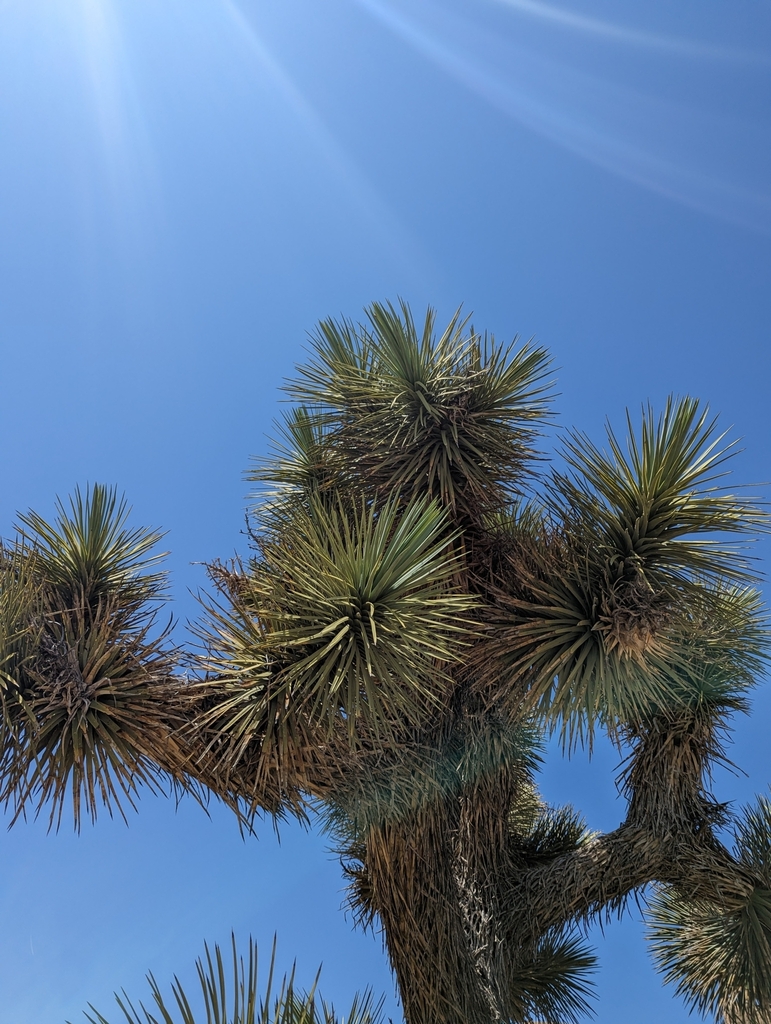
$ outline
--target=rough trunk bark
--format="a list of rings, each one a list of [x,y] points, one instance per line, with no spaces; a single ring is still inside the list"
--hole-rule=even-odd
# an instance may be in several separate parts
[[[494,1020],[509,1020],[513,1013],[510,996],[510,978],[517,949],[508,941],[504,929],[506,892],[500,885],[511,872],[511,838],[509,816],[517,785],[516,773],[505,768],[479,776],[460,796],[458,828],[454,838],[455,870],[464,925],[471,952]]]
[[[371,828],[366,841],[366,861],[372,887],[373,899],[382,923],[388,954],[398,982],[406,1021],[410,1024],[495,1024],[498,1018],[494,1015],[468,939],[455,869],[451,838],[454,831],[454,807],[445,806],[422,809],[403,821]]]
[[[715,742],[707,727],[691,716],[681,721],[661,720],[639,737],[622,780],[629,801],[626,821],[615,831],[594,838],[577,849],[550,862],[511,877],[507,902],[510,934],[537,937],[550,928],[619,910],[630,893],[653,881],[675,885],[689,899],[707,899],[728,910],[741,906],[759,880],[746,865],[739,864],[716,838],[712,827],[722,810],[704,790],[705,765],[709,756],[714,756]]]
[[[380,917],[390,961],[396,975],[408,1024],[493,1024],[527,1017],[527,967],[540,937],[583,920],[620,910],[628,896],[653,881],[676,885],[686,898],[710,900],[729,911],[744,904],[758,880],[747,866],[737,862],[716,838],[712,826],[721,810],[703,789],[704,737],[667,724],[638,740],[623,781],[629,802],[626,820],[613,832],[593,838],[545,863],[528,867],[511,844],[509,813],[519,780],[511,768],[480,771],[452,794],[437,797],[398,818],[369,827],[365,856],[374,909]]]

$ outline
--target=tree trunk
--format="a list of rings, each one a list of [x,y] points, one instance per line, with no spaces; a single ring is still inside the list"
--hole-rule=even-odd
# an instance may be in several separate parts
[[[419,810],[405,820],[370,828],[366,845],[366,863],[372,886],[373,899],[383,927],[386,947],[398,983],[407,1024],[494,1024],[499,1019],[491,1006],[484,980],[478,972],[462,913],[451,838],[456,830],[457,807],[448,801]]]

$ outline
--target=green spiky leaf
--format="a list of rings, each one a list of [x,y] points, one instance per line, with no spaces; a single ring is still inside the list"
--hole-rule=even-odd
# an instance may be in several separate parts
[[[123,814],[124,804],[132,805],[140,784],[154,787],[170,775],[183,782],[185,756],[174,733],[184,721],[175,679],[176,655],[166,642],[166,630],[156,627],[157,601],[165,579],[151,550],[161,534],[127,526],[128,506],[113,490],[97,485],[83,493],[78,490],[68,506],[58,501],[58,519],[51,525],[33,511],[21,517],[22,529],[15,546],[3,551],[0,599],[4,681],[2,700],[6,728],[0,783],[0,799],[12,805],[16,818],[31,808],[36,815],[46,806],[52,824],[59,825],[65,804],[70,798],[76,828],[83,813],[94,818],[100,805]]]
[[[108,1018],[91,1006],[85,1017],[89,1024],[200,1024],[378,1024],[382,1018],[382,1001],[376,1002],[370,990],[354,997],[349,1012],[342,1017],[316,993],[318,978],[309,992],[302,992],[295,987],[294,970],[276,984],[274,979],[276,947],[274,943],[263,993],[260,992],[257,948],[253,940],[249,939],[246,958],[238,953],[235,936],[231,938],[232,957],[229,963],[216,943],[212,952],[206,944],[204,955],[196,961],[199,989],[197,998],[188,992],[176,976],[173,982],[170,996],[166,996],[152,974],[148,975],[151,1001],[148,1006],[141,1002],[136,1006],[124,992],[115,995],[119,1012]]]
[[[662,887],[650,903],[648,932],[655,964],[689,1006],[704,1014],[711,1013],[726,1024],[765,1024],[771,1014],[771,801],[760,797],[755,806],[746,809],[736,827],[736,858],[754,884],[749,883],[745,898],[738,905],[722,906],[715,900],[690,900],[674,887]]]
[[[723,444],[726,434],[716,434],[716,419],[693,398],[670,398],[658,418],[650,406],[644,411],[639,435],[627,413],[628,432],[625,446],[607,426],[608,451],[597,448],[585,434],[571,434],[565,442],[565,456],[573,476],[556,475],[553,501],[563,514],[587,525],[596,547],[596,556],[605,558],[609,570],[619,579],[631,571],[640,571],[654,587],[665,581],[684,582],[696,577],[727,577],[744,583],[756,578],[742,550],[719,535],[747,535],[769,527],[769,514],[726,488],[722,482],[727,474],[726,464],[736,450],[736,442]]]
[[[294,398],[320,411],[316,414],[350,468],[355,467],[360,483],[378,491],[427,494],[475,519],[486,509],[499,507],[505,500],[508,489],[518,484],[532,451],[534,428],[546,413],[548,359],[544,350],[528,344],[517,351],[468,331],[458,311],[440,336],[435,335],[435,314],[429,308],[421,328],[415,323],[408,305],[375,304],[367,309],[369,324],[356,326],[348,321],[323,321],[313,339],[314,355],[288,389]]]
[[[402,513],[396,500],[381,505],[348,510],[315,502],[306,510],[297,510],[284,529],[267,537],[261,559],[243,583],[229,611],[213,609],[206,639],[212,649],[211,670],[218,677],[212,687],[220,694],[207,720],[243,747],[257,735],[262,743],[284,742],[283,723],[300,719],[328,731],[341,722],[352,740],[360,726],[387,734],[400,723],[420,721],[440,700],[447,682],[443,666],[459,657],[473,599],[457,592],[452,583],[461,563],[452,552],[446,514],[433,504],[415,500]]]
[[[126,527],[130,509],[124,497],[119,497],[116,489],[97,484],[83,492],[77,488],[67,507],[62,501],[56,501],[57,519],[51,524],[34,511],[19,516],[21,536],[41,563],[41,571],[51,585],[57,587],[65,603],[81,593],[89,603],[119,594],[123,603],[132,599],[142,602],[160,596],[165,584],[165,573],[152,571],[164,554],[151,553],[164,534],[152,530]]]

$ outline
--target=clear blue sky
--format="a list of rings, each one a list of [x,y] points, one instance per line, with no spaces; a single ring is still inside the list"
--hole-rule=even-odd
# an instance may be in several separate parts
[[[54,497],[90,480],[117,483],[135,506],[135,522],[167,528],[175,612],[182,621],[196,612],[188,591],[204,583],[199,561],[244,550],[245,466],[266,444],[282,378],[302,356],[306,333],[322,315],[356,314],[370,300],[406,297],[418,310],[430,302],[445,315],[460,303],[497,336],[535,336],[553,351],[559,370],[559,422],[600,435],[604,418],[675,391],[703,396],[746,443],[735,469],[745,483],[771,480],[768,415],[771,402],[771,3],[759,0],[435,0],[0,0],[0,371],[2,375],[0,533],[10,534],[16,510],[52,511]],[[267,822],[257,840],[244,841],[227,815],[144,796],[129,825],[104,820],[81,834],[48,835],[42,823],[21,823],[0,839],[0,1024],[75,1023],[89,999],[104,1010],[115,986],[142,993],[144,971],[187,973],[203,942],[252,933],[266,952],[275,930],[284,963],[295,957],[306,981],[323,959],[322,991],[341,1003],[366,983],[387,994],[394,1021],[400,1019],[379,941],[355,933],[340,911],[342,879],[321,838],[286,827],[280,848]],[[651,972],[635,916],[596,935],[602,958],[597,1019],[603,1024],[679,1024],[687,1013]],[[552,760],[543,775],[548,798],[575,800],[596,828],[613,827],[622,813],[613,784],[615,756],[601,747],[594,762]],[[734,757],[748,777],[720,775],[719,794],[742,801],[771,782],[768,730],[771,698],[760,688],[753,720],[738,722]]]

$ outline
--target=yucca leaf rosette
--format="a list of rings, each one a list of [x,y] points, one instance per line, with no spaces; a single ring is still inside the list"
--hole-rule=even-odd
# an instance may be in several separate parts
[[[175,975],[169,995],[164,992],[152,973],[147,976],[151,1001],[148,1009],[142,1001],[135,1005],[124,991],[115,995],[118,1010],[108,1018],[91,1005],[84,1018],[91,1024],[223,1024],[381,1024],[383,999],[376,1001],[370,989],[354,996],[347,1014],[338,1015],[333,1005],[325,1001],[317,991],[320,969],[309,992],[298,988],[295,981],[295,969],[276,980],[276,946],[275,939],[264,983],[260,983],[258,950],[253,938],[249,938],[245,956],[239,952],[235,935],[231,935],[231,956],[226,956],[216,943],[212,949],[205,945],[203,956],[196,960],[197,985],[186,987]]]
[[[182,778],[184,757],[172,734],[184,721],[172,677],[176,658],[155,618],[166,582],[154,550],[161,534],[127,525],[129,508],[114,490],[97,484],[82,494],[78,489],[68,505],[58,502],[56,519],[51,524],[34,511],[20,517],[19,539],[3,550],[0,601],[2,608],[2,701],[5,726],[0,797],[12,806],[16,815],[48,808],[51,824],[58,824],[69,797],[77,828],[84,813],[94,819],[101,804],[111,813],[133,804],[139,785],[158,786],[164,777]]]
[[[324,320],[313,338],[313,356],[287,390],[327,429],[342,473],[354,471],[359,482],[386,495],[396,492],[430,496],[475,522],[486,509],[500,507],[510,486],[519,486],[528,461],[532,458],[536,431],[547,413],[550,385],[547,380],[549,360],[544,349],[528,344],[516,349],[475,333],[457,311],[440,335],[435,330],[435,313],[429,309],[421,326],[416,323],[407,305],[374,304],[367,309],[367,324]]]
[[[722,487],[719,482],[732,445],[721,447],[722,435],[715,437],[715,424],[693,399],[670,399],[661,417],[645,410],[639,432],[630,424],[625,447],[608,427],[608,450],[601,450],[580,434],[569,436],[564,453],[571,472],[554,474],[545,506],[538,517],[529,509],[521,524],[513,523],[514,542],[508,561],[511,583],[501,588],[500,607],[509,611],[496,618],[498,665],[528,683],[529,698],[549,722],[558,723],[568,744],[590,733],[600,723],[616,736],[625,724],[642,721],[651,706],[677,708],[682,697],[682,677],[697,671],[696,659],[722,658],[719,638],[736,631],[758,632],[758,622],[748,623],[749,596],[742,606],[736,595],[755,578],[750,563],[729,537],[754,532],[768,523],[766,513]]]
[[[453,581],[461,565],[446,514],[434,502],[415,500],[404,509],[397,500],[348,507],[316,501],[297,509],[282,524],[274,521],[260,544],[260,556],[243,576],[219,575],[229,604],[210,607],[209,624],[203,635],[209,649],[210,681],[201,685],[212,705],[203,718],[208,731],[229,738],[227,760],[233,767],[257,745],[264,760],[299,757],[298,743],[310,749],[343,737],[346,751],[378,736],[386,740],[426,719],[442,702],[448,685],[447,669],[462,653],[473,599],[459,592]]]

